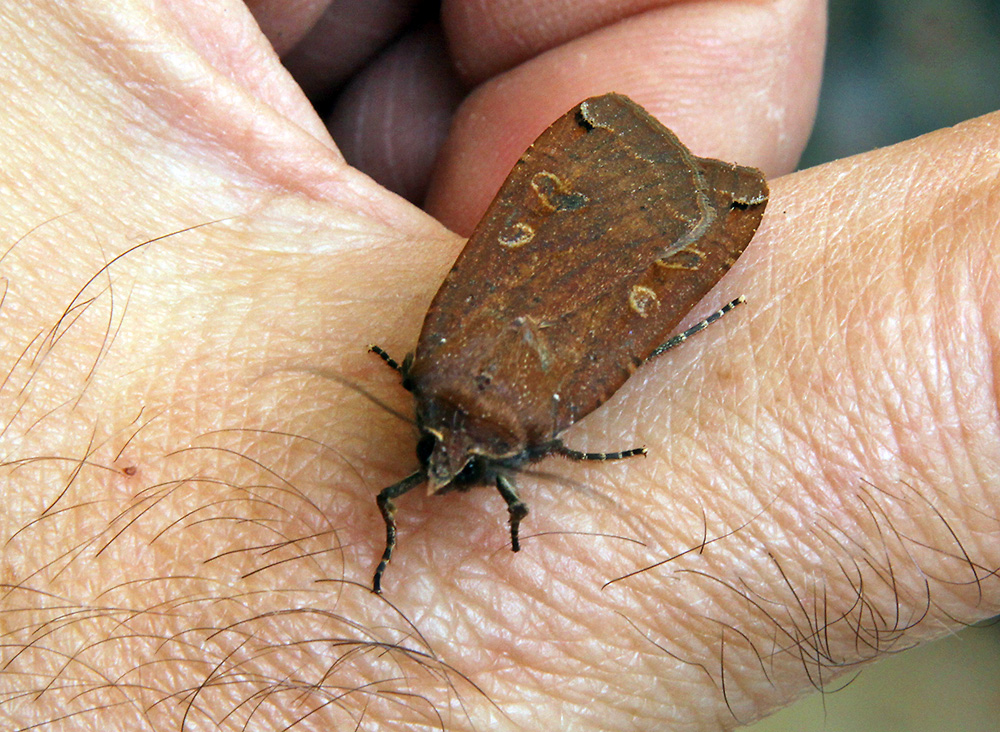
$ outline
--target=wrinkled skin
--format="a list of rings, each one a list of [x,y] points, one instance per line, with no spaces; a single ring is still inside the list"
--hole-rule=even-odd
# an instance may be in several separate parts
[[[427,213],[351,169],[267,41],[302,60],[321,5],[258,8],[263,34],[239,2],[26,2],[0,7],[0,161],[0,483],[3,487],[0,718],[14,729],[400,729],[403,723],[450,729],[714,730],[753,720],[859,664],[998,612],[1000,548],[996,366],[1000,115],[992,115],[903,144],[789,176],[808,135],[818,90],[824,29],[822,4],[805,0],[746,2],[523,3],[445,3],[448,46],[461,66],[461,101],[432,179],[414,159],[396,160],[427,192]],[[610,465],[541,464],[563,481],[525,475],[518,481],[532,508],[517,556],[506,550],[505,509],[494,491],[406,497],[391,588],[379,599],[367,587],[385,537],[374,493],[415,469],[413,429],[346,386],[351,381],[404,414],[412,407],[394,374],[365,350],[372,341],[397,354],[412,348],[427,304],[458,252],[467,233],[513,161],[545,125],[582,98],[612,89],[627,93],[669,125],[696,153],[758,166],[771,176],[771,203],[754,244],[687,324],[743,292],[750,304],[639,373],[611,400],[565,434],[575,449],[649,448],[648,456]],[[362,46],[354,96],[330,114],[364,132],[349,143],[390,161],[401,144],[384,130],[435,131],[433,103],[384,120],[364,114],[367,95],[405,96],[433,46],[416,39],[383,67]],[[690,549],[696,550],[607,587],[605,582]],[[556,20],[531,16],[527,6],[558,10]],[[307,84],[322,89],[322,53]],[[430,99],[441,76],[417,78]]]

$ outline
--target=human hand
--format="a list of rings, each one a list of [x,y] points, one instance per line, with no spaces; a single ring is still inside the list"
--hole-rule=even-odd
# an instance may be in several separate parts
[[[987,118],[899,146],[774,181],[765,225],[714,301],[700,306],[692,321],[731,295],[746,293],[752,303],[729,322],[646,367],[612,401],[565,436],[575,448],[646,444],[649,457],[620,465],[551,467],[615,501],[541,481],[522,490],[532,509],[519,555],[507,551],[503,503],[491,490],[443,498],[407,497],[400,515],[402,539],[381,600],[367,589],[384,537],[373,495],[415,465],[411,430],[317,370],[341,374],[405,412],[411,405],[391,372],[364,351],[370,341],[399,352],[412,346],[428,301],[462,244],[437,223],[342,164],[319,124],[237,5],[157,6],[35,3],[0,10],[5,88],[2,301],[0,461],[5,489],[2,711],[16,728],[38,723],[104,727],[338,728],[428,723],[448,727],[713,729],[748,721],[857,663],[997,611],[996,448],[991,349],[998,327],[986,304],[995,276],[996,120]],[[585,96],[613,89],[631,94],[699,152],[787,173],[805,141],[818,78],[820,38],[815,5],[675,4],[566,45],[480,86],[461,108],[428,204],[447,224],[466,232],[515,158],[545,125]],[[725,537],[666,565],[601,589],[606,581],[700,544],[705,537]],[[584,52],[603,77],[561,76],[566,63]],[[200,227],[113,257],[147,239],[201,223]]]

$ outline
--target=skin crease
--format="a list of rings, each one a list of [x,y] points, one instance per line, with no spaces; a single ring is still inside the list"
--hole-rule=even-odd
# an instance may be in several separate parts
[[[1000,548],[996,349],[1000,114],[785,178],[809,135],[822,55],[822,7],[817,2],[671,3],[628,19],[608,19],[594,3],[575,4],[604,23],[480,82],[459,109],[428,203],[456,230],[466,231],[518,154],[546,124],[587,95],[613,89],[633,95],[696,151],[760,166],[773,178],[765,222],[744,257],[686,324],[743,292],[751,302],[681,348],[644,367],[612,400],[565,435],[579,449],[649,448],[648,457],[607,465],[542,464],[570,481],[519,478],[530,511],[520,554],[508,552],[503,503],[493,490],[429,499],[418,491],[400,501],[400,539],[381,600],[366,589],[385,537],[374,494],[415,467],[413,431],[336,380],[348,378],[406,415],[412,407],[396,376],[364,349],[372,341],[401,357],[416,341],[423,312],[463,242],[427,215],[348,168],[241,4],[84,2],[9,2],[0,8],[2,98],[0,242],[0,563],[0,720],[10,729],[403,729],[720,729],[751,721],[870,659],[946,633],[1000,611]],[[707,541],[716,540],[657,568],[602,588],[605,582]],[[728,69],[728,84],[700,84],[704,68]],[[593,73],[566,77],[568,58]],[[194,226],[115,259],[136,244]],[[308,36],[286,17],[284,34]],[[456,44],[477,34],[453,27]]]

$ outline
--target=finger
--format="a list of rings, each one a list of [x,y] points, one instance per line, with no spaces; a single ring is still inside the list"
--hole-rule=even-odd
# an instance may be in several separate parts
[[[347,162],[369,175],[379,183],[419,205],[423,202],[436,157],[447,135],[453,114],[463,95],[447,57],[444,40],[436,26],[424,26],[396,41],[354,78],[339,96],[327,124]]]
[[[268,38],[276,53],[283,55],[301,42],[329,9],[332,0],[295,0],[291,2],[284,0],[246,0],[246,6],[253,15],[263,34]]]
[[[765,4],[729,3],[673,3],[597,28],[545,51],[483,83],[459,109],[431,185],[426,208],[451,228],[467,235],[523,148],[549,123],[582,98],[612,90],[628,94],[653,112],[698,154],[755,165],[772,175],[790,171],[807,141],[819,86],[825,22],[821,4],[813,0],[791,0]],[[452,25],[457,58],[468,58],[472,52],[462,48],[488,33],[467,23]]]
[[[336,90],[383,48],[401,33],[417,12],[417,4],[411,0],[370,0],[358,3],[331,2],[326,0],[326,8],[309,29],[293,47],[277,46],[283,58],[283,62],[303,89],[318,107],[328,106],[327,96]],[[268,28],[263,27],[264,32],[271,38]]]
[[[182,0],[159,4],[159,14],[150,14],[139,26],[127,26],[136,9],[129,3],[124,4],[115,18],[101,14],[82,18],[80,30],[91,29],[101,37],[115,26],[123,39],[142,34],[155,47],[177,63],[156,69],[150,64],[135,65],[129,57],[139,50],[122,43],[109,47],[108,70],[120,75],[124,82],[132,72],[164,75],[157,82],[171,82],[190,73],[185,87],[192,97],[205,93],[220,76],[312,134],[319,141],[329,146],[328,136],[302,92],[292,84],[271,47],[242,3],[231,0],[215,3],[204,3]],[[222,103],[224,98],[232,99],[231,95],[217,90],[215,102]],[[195,103],[190,99],[178,99],[180,105]],[[211,111],[211,104],[201,101],[201,105]],[[182,70],[185,64],[191,64],[186,71]]]
[[[1000,274],[999,238],[991,203],[1000,193],[1000,162],[994,147],[1000,116],[996,114],[900,145],[782,178],[772,186],[771,215],[727,283],[748,296],[747,321],[728,323],[728,338],[703,339],[652,364],[634,400],[620,393],[618,410],[637,408],[649,457],[630,470],[627,488],[614,496],[625,503],[640,470],[652,470],[650,483],[631,507],[632,517],[659,516],[666,543],[661,560],[715,536],[719,541],[610,586],[623,605],[660,593],[646,614],[628,614],[640,637],[658,642],[667,666],[673,653],[706,666],[729,711],[742,722],[845,670],[991,616],[1000,608],[1000,498],[994,473],[1000,451],[1000,433],[995,406],[996,358],[1000,322],[991,303]],[[684,638],[706,635],[707,626],[678,632],[677,622],[699,624],[695,616],[716,628],[711,645],[691,653]],[[604,422],[622,419],[613,412],[586,423],[594,445]]]

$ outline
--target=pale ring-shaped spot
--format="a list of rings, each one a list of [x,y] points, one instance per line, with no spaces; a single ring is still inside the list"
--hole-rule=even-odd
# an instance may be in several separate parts
[[[641,317],[645,318],[654,310],[659,307],[659,300],[656,292],[647,286],[639,285],[634,285],[630,291],[628,300],[630,308]]]
[[[535,236],[535,232],[534,228],[527,224],[522,222],[518,222],[511,225],[503,232],[498,237],[498,242],[502,245],[509,248],[516,248],[524,245],[532,241]]]

